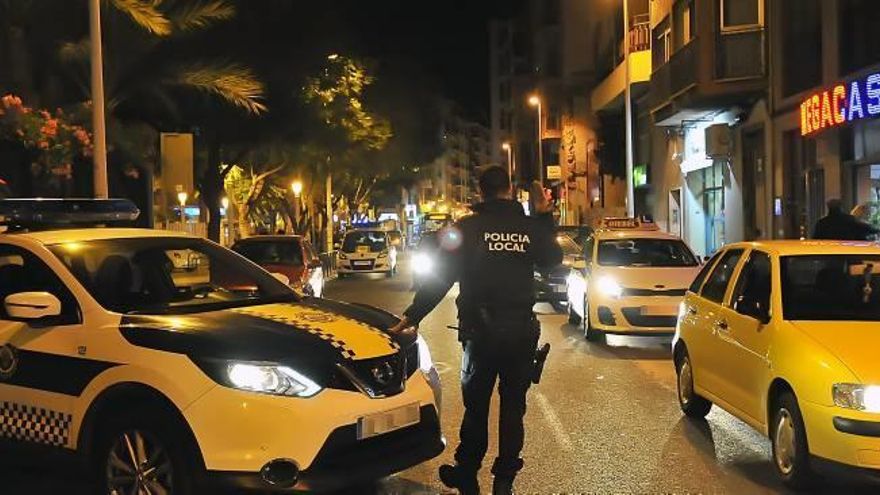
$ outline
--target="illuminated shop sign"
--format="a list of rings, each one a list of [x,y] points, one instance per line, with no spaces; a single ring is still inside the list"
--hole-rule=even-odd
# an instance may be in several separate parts
[[[812,95],[804,100],[801,106],[801,133],[805,136],[840,126],[847,123],[880,116],[880,73],[869,75],[863,78],[846,83],[840,84]]]

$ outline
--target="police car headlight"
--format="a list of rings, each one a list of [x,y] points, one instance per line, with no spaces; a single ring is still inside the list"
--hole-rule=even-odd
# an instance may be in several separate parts
[[[434,264],[433,259],[428,255],[423,253],[419,253],[414,256],[412,262],[413,270],[417,273],[422,275],[429,273],[433,270]]]
[[[416,342],[417,342],[419,358],[419,367],[422,372],[426,374],[430,373],[434,366],[431,354],[428,345],[421,335],[419,335]]]
[[[609,297],[620,297],[623,292],[623,288],[611,277],[606,276],[598,279],[596,285],[596,287],[599,291],[602,294]]]
[[[832,388],[832,394],[835,405],[843,408],[874,413],[880,413],[880,386],[855,384],[835,384]]]
[[[231,363],[228,367],[227,371],[229,383],[236,388],[248,391],[265,394],[307,398],[315,395],[323,389],[309,378],[289,367],[246,363]]]

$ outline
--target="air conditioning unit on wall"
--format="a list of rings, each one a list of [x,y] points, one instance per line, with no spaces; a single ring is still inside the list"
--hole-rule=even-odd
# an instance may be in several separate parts
[[[714,159],[729,159],[733,152],[733,138],[731,128],[726,124],[716,124],[706,128],[706,151],[707,157]]]

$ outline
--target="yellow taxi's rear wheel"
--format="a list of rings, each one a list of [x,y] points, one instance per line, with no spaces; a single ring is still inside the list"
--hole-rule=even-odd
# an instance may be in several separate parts
[[[677,392],[679,404],[683,413],[689,417],[697,419],[702,419],[706,417],[712,408],[712,403],[706,399],[698,395],[695,391],[693,379],[693,367],[687,351],[685,349],[676,360],[677,382]]]
[[[787,486],[795,489],[810,487],[816,479],[810,465],[808,444],[803,419],[795,396],[790,392],[784,392],[776,399],[773,411],[773,421],[770,429],[773,463],[778,475]]]

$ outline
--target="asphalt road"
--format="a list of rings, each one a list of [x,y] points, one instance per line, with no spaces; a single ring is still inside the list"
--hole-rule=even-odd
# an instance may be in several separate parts
[[[669,360],[669,339],[649,338],[611,338],[603,345],[587,343],[576,328],[567,325],[566,318],[545,305],[537,305],[543,325],[543,340],[553,345],[542,383],[530,390],[527,419],[526,466],[516,484],[519,493],[701,493],[760,494],[787,493],[775,479],[769,460],[769,441],[717,407],[704,423],[684,419],[676,404],[674,371]],[[370,487],[356,487],[350,493],[449,493],[436,478],[438,465],[451,461],[462,411],[458,375],[461,350],[454,333],[445,326],[455,322],[454,290],[423,323],[421,328],[443,377],[444,398],[442,424],[450,445],[446,452],[439,458]],[[0,494],[92,494],[88,483],[74,471],[23,463],[0,453]],[[381,277],[358,277],[328,283],[326,297],[376,305],[399,314],[412,299],[408,267],[404,257],[399,275],[392,280]],[[820,493],[878,493],[876,488],[830,485],[816,489]],[[485,489],[492,485],[487,468],[480,479]],[[486,464],[490,465],[496,443],[493,437]]]

